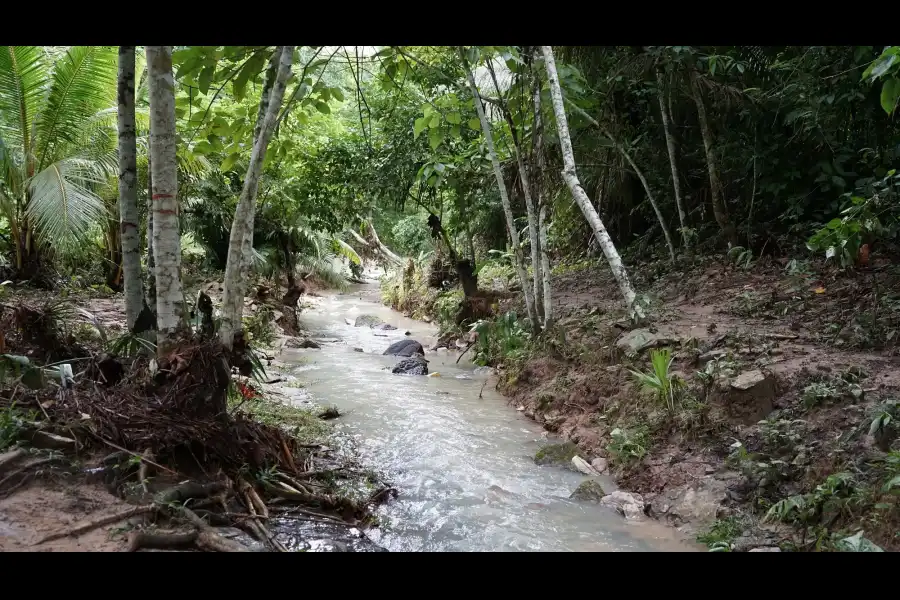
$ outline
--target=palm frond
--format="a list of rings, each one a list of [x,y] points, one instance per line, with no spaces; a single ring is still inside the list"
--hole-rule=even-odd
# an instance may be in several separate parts
[[[14,143],[22,152],[27,152],[32,145],[30,138],[32,127],[40,106],[48,74],[48,66],[44,60],[44,54],[38,46],[0,46],[0,125],[4,125],[8,128],[4,135],[7,139],[7,143]]]
[[[56,152],[57,148],[77,143],[81,136],[84,125],[101,110],[116,105],[117,53],[115,47],[93,46],[76,46],[68,49],[64,58],[56,63],[51,76],[48,94],[36,126],[36,154],[39,170],[61,158]]]
[[[360,257],[353,247],[343,240],[337,237],[333,238],[333,246],[336,253],[347,258],[349,260],[354,264],[359,265],[363,263]]]
[[[104,184],[106,173],[93,162],[80,159],[67,159],[53,163],[33,177],[30,182],[31,199],[25,212],[35,226],[37,236],[44,241],[52,242],[57,249],[65,252],[85,236],[93,224],[105,216],[105,206],[103,200],[90,190],[88,186]]]

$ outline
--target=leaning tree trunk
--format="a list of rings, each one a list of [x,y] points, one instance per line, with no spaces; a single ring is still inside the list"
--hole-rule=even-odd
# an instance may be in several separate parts
[[[671,131],[671,116],[665,98],[663,77],[661,72],[657,72],[658,94],[658,99],[670,166],[672,175],[674,193],[682,235],[683,245],[686,250],[690,250],[690,238],[686,221],[686,214],[683,203],[680,179],[677,166],[675,141]]]
[[[147,194],[148,192],[147,203],[147,255],[148,273],[145,300],[146,306],[150,308],[155,324],[156,290],[156,275],[154,251],[153,238],[154,225],[153,218],[153,198],[152,158],[152,140],[148,140],[148,169],[147,173],[148,181]]]
[[[714,217],[729,244],[736,245],[737,241],[735,229],[730,221],[726,207],[723,201],[721,183],[718,175],[717,162],[714,152],[714,145],[712,132],[709,126],[706,110],[697,81],[696,73],[691,74],[691,87],[693,98],[697,108],[698,118],[706,156],[710,183],[710,194]]]
[[[596,210],[591,203],[577,176],[573,151],[562,94],[552,49],[548,46],[543,46],[542,51],[547,72],[564,164],[562,175],[575,200],[592,229],[623,295],[627,308],[633,315],[642,316],[642,312],[636,302],[636,296],[624,265]]]
[[[507,228],[514,251],[515,265],[524,295],[528,316],[535,328],[539,327],[539,321],[535,310],[533,294],[530,288],[519,239],[505,182],[499,160],[494,147],[491,127],[484,110],[483,106],[472,71],[466,62],[462,49],[459,48],[460,55],[466,68],[469,85],[485,139],[485,143],[493,168],[507,224]]]
[[[152,190],[153,238],[157,292],[156,296],[158,337],[157,351],[159,356],[165,355],[171,348],[179,330],[184,324],[184,301],[180,277],[181,257],[180,234],[178,218],[175,95],[175,84],[172,68],[172,46],[146,46],[149,75],[151,141],[153,186]]]
[[[552,323],[552,311],[550,278],[551,274],[548,250],[547,229],[547,207],[543,186],[545,169],[544,160],[542,107],[541,102],[541,84],[539,74],[535,69],[534,78],[534,143],[534,165],[532,181],[534,188],[534,196],[539,206],[538,220],[542,292],[541,297],[545,329],[550,327]],[[533,64],[538,60],[537,50],[535,49]]]
[[[281,107],[287,80],[290,75],[294,46],[281,47],[280,62],[263,123],[254,144],[240,199],[236,209],[231,231],[225,273],[220,338],[224,346],[231,350],[235,335],[242,330],[241,320],[246,283],[247,273],[242,273],[245,256],[252,254],[252,234],[256,204],[257,191],[267,148],[273,132],[275,120]]]
[[[124,280],[126,323],[128,330],[132,331],[143,306],[143,288],[141,275],[139,217],[137,202],[137,170],[135,118],[135,47],[127,46],[119,46],[118,81],[118,136],[119,170],[119,206],[122,264]]]

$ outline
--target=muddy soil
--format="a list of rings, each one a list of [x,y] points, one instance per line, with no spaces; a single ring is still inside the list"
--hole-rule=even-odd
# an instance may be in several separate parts
[[[891,439],[878,446],[867,431],[874,415],[900,396],[900,360],[897,355],[900,304],[896,296],[898,271],[884,264],[874,273],[799,269],[787,260],[743,269],[713,261],[671,274],[666,266],[646,266],[633,272],[637,289],[651,298],[652,324],[640,333],[626,320],[609,270],[600,264],[554,276],[552,287],[558,330],[528,360],[501,365],[501,389],[519,409],[565,439],[575,442],[586,459],[601,459],[623,488],[643,494],[652,514],[694,535],[705,531],[714,523],[729,519],[746,523],[748,513],[754,522],[780,498],[812,493],[829,475],[849,471],[857,474],[846,501],[888,504],[864,523],[843,517],[831,521],[831,530],[853,531],[864,524],[865,536],[889,550],[900,549],[896,497],[879,492]],[[670,347],[675,354],[671,371],[685,382],[685,399],[674,415],[642,393],[628,369],[650,371],[649,349],[653,347]],[[790,537],[775,526],[753,530],[755,542],[744,539],[732,544],[734,550],[773,545]],[[625,343],[637,334],[646,347],[632,353]],[[779,471],[777,475],[750,466],[753,460]],[[502,309],[518,308],[519,299],[508,302]],[[738,390],[746,379],[753,386]]]

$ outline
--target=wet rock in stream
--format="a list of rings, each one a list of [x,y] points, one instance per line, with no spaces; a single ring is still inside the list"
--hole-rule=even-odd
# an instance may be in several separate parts
[[[392,373],[396,374],[415,375],[428,375],[428,361],[421,357],[412,357],[401,361],[392,369]]]
[[[534,462],[538,465],[552,465],[565,467],[574,470],[574,467],[571,462],[573,457],[577,455],[578,448],[573,442],[564,442],[563,443],[551,444],[545,446],[539,449],[534,458]]]
[[[404,339],[392,344],[384,351],[383,355],[390,355],[406,357],[410,357],[416,354],[424,355],[424,348],[420,343],[412,339]]]
[[[284,348],[297,349],[319,349],[322,347],[317,342],[307,339],[296,338],[292,337],[287,339],[284,344]]]
[[[570,499],[588,501],[600,502],[603,497],[607,495],[600,483],[592,479],[590,479],[581,483],[575,491],[570,495]]]
[[[379,317],[372,315],[359,315],[353,324],[356,327],[368,327],[379,330],[388,331],[398,329],[394,326],[386,323]]]
[[[286,517],[276,517],[271,532],[288,548],[294,551],[319,552],[388,552],[388,550],[374,543],[358,528],[335,522],[331,523],[313,519],[304,520],[299,514],[297,519]]]

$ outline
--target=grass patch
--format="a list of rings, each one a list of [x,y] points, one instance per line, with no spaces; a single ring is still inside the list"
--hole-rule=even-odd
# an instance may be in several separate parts
[[[332,431],[331,426],[321,419],[318,413],[308,409],[298,407],[270,398],[261,397],[243,403],[238,410],[258,421],[265,424],[282,427],[291,433],[299,442],[309,444],[321,443],[325,441]],[[242,402],[239,397],[229,398],[229,407],[236,407]]]

